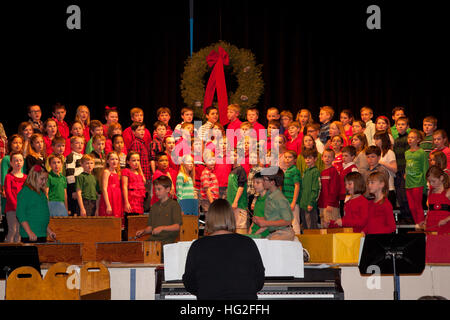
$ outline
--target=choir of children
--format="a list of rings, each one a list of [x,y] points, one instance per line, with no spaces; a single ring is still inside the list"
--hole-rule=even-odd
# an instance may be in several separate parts
[[[381,115],[372,123],[373,109],[364,105],[360,111],[361,120],[356,119],[348,108],[339,113],[339,121],[334,121],[335,110],[329,106],[320,107],[319,123],[314,122],[310,110],[302,109],[295,113],[273,107],[266,110],[267,129],[258,122],[259,110],[251,107],[244,113],[238,104],[229,105],[227,116],[229,123],[223,128],[219,121],[219,113],[216,107],[206,109],[206,122],[196,131],[193,108],[182,108],[180,123],[170,129],[171,109],[159,107],[153,133],[145,128],[143,108],[131,108],[130,115],[132,124],[122,131],[117,107],[105,107],[105,123],[91,118],[89,108],[84,105],[79,106],[70,128],[66,120],[66,107],[59,103],[53,106],[52,117],[42,122],[42,111],[39,105],[30,105],[28,109],[29,121],[20,124],[18,134],[2,135],[1,176],[2,211],[8,226],[7,242],[18,242],[21,235],[28,241],[45,236],[45,228],[31,221],[26,222],[24,203],[20,204],[19,200],[32,195],[42,204],[44,195],[49,205],[40,209],[42,223],[48,216],[113,216],[122,218],[125,228],[127,216],[150,212],[149,227],[138,232],[137,237],[151,232],[156,240],[164,230],[164,241],[176,241],[172,233],[179,230],[179,200],[198,199],[200,210],[207,213],[209,205],[218,198],[228,199],[234,211],[238,231],[256,237],[293,240],[293,235],[302,233],[303,229],[323,227],[353,227],[356,232],[373,233],[390,233],[395,231],[395,219],[416,224],[418,228],[448,233],[450,229],[449,180],[450,151],[446,132],[438,127],[436,117],[429,116],[423,119],[423,131],[410,128],[404,107],[395,107],[391,114],[395,124],[390,126],[389,118]],[[153,207],[169,204],[174,216],[168,220],[158,217],[160,210]],[[428,199],[428,215],[422,205],[422,196]],[[30,171],[36,181],[25,182]],[[401,215],[394,217],[394,209],[399,209]],[[29,189],[20,194],[23,184]],[[47,174],[42,176],[39,167]]]

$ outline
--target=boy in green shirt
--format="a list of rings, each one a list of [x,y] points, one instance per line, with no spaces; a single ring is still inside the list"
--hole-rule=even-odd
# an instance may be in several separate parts
[[[423,131],[425,135],[424,139],[420,142],[419,147],[423,149],[426,153],[428,158],[431,151],[435,149],[433,142],[433,135],[437,128],[437,120],[434,116],[429,116],[424,118],[423,123]]]
[[[91,120],[89,126],[91,137],[91,139],[87,142],[85,150],[85,154],[89,154],[94,150],[93,145],[93,139],[95,135],[103,135],[103,125],[100,121],[96,120]]]
[[[67,181],[66,177],[62,174],[63,162],[63,155],[59,155],[52,154],[47,159],[51,169],[48,176],[46,192],[49,202],[49,209],[51,217],[56,216],[68,216],[68,209],[67,186]]]
[[[263,175],[264,187],[267,191],[267,196],[264,209],[264,217],[253,216],[253,222],[261,227],[266,227],[270,233],[267,239],[272,240],[284,240],[295,241],[295,233],[291,224],[293,217],[292,211],[290,207],[290,204],[279,188],[283,185],[284,175],[283,171],[279,168],[277,173],[270,175],[265,174],[266,169],[263,169],[261,173]]]
[[[148,220],[147,227],[136,232],[136,237],[141,237],[148,234],[151,234],[149,240],[154,241],[161,241],[163,245],[176,242],[182,222],[181,208],[177,201],[169,197],[172,186],[172,182],[170,178],[163,175],[154,180],[154,187],[156,196],[159,200],[151,206]]]
[[[77,201],[79,209],[78,213],[82,216],[93,216],[97,215],[97,211],[98,205],[97,206],[98,194],[99,189],[97,181],[95,177],[92,173],[94,166],[94,158],[90,155],[87,154],[82,157],[81,162],[83,168],[83,172],[76,177],[76,181],[75,186],[77,197]]]
[[[300,210],[299,206],[300,200],[300,190],[302,182],[300,172],[296,166],[296,161],[297,155],[295,151],[289,150],[284,153],[284,160],[287,166],[288,167],[284,173],[284,180],[283,184],[282,191],[284,195],[290,203],[290,207],[293,213],[293,219],[292,223],[295,234],[300,234]]]
[[[303,152],[303,156],[305,160],[307,167],[303,175],[302,180],[303,183],[301,191],[300,202],[300,213],[301,221],[305,222],[310,221],[309,225],[313,228],[318,228],[318,200],[320,193],[321,188],[320,181],[320,173],[318,169],[315,164],[317,160],[318,154],[317,150],[305,149]]]

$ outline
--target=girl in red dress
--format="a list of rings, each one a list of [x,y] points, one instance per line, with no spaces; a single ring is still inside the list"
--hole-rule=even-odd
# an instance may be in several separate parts
[[[105,166],[102,173],[101,178],[101,195],[99,207],[99,216],[111,216],[123,218],[123,213],[122,194],[121,188],[120,173],[119,156],[115,151],[111,151],[107,156]]]
[[[368,222],[363,231],[366,234],[386,234],[396,232],[396,225],[393,213],[393,209],[391,204],[387,197],[389,189],[389,183],[386,175],[380,172],[374,172],[369,175],[367,185],[370,193],[375,195],[375,199],[369,202],[369,209]]]
[[[429,209],[425,221],[426,231],[436,231],[440,234],[450,234],[450,180],[448,175],[440,168],[436,166],[433,166],[428,169],[426,176],[427,180],[431,186],[428,198],[428,203]]]
[[[358,172],[350,172],[344,177],[346,193],[351,196],[344,206],[344,217],[335,221],[336,227],[353,227],[353,232],[357,233],[362,232],[366,226],[368,221],[369,201],[364,196],[366,189],[366,184],[363,176]],[[330,221],[330,228],[335,227]]]

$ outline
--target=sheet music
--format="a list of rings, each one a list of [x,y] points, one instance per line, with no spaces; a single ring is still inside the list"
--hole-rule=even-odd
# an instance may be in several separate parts
[[[304,275],[303,248],[300,242],[296,241],[268,240],[266,239],[253,239],[258,247],[265,269],[265,277],[290,276],[303,279]],[[164,245],[164,275],[166,281],[181,280],[184,273],[186,258],[192,241]]]
[[[166,281],[177,280],[181,280],[184,273],[187,255],[190,247],[193,241],[185,241],[171,244],[167,244],[163,246],[164,254],[164,276]]]
[[[304,278],[303,248],[300,242],[294,241],[271,240],[265,239],[253,239],[257,245],[261,255],[265,269],[265,277],[286,276],[291,276],[299,278]]]

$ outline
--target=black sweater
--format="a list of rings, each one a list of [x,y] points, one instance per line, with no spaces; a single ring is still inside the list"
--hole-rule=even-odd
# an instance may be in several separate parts
[[[263,288],[264,282],[264,268],[259,251],[254,241],[250,238],[237,234],[226,234],[222,235],[208,236],[196,240],[191,246],[188,253],[183,280],[186,290],[192,294],[196,295],[198,300],[213,300],[218,299],[225,300],[229,299],[242,300],[257,299],[257,292]]]

